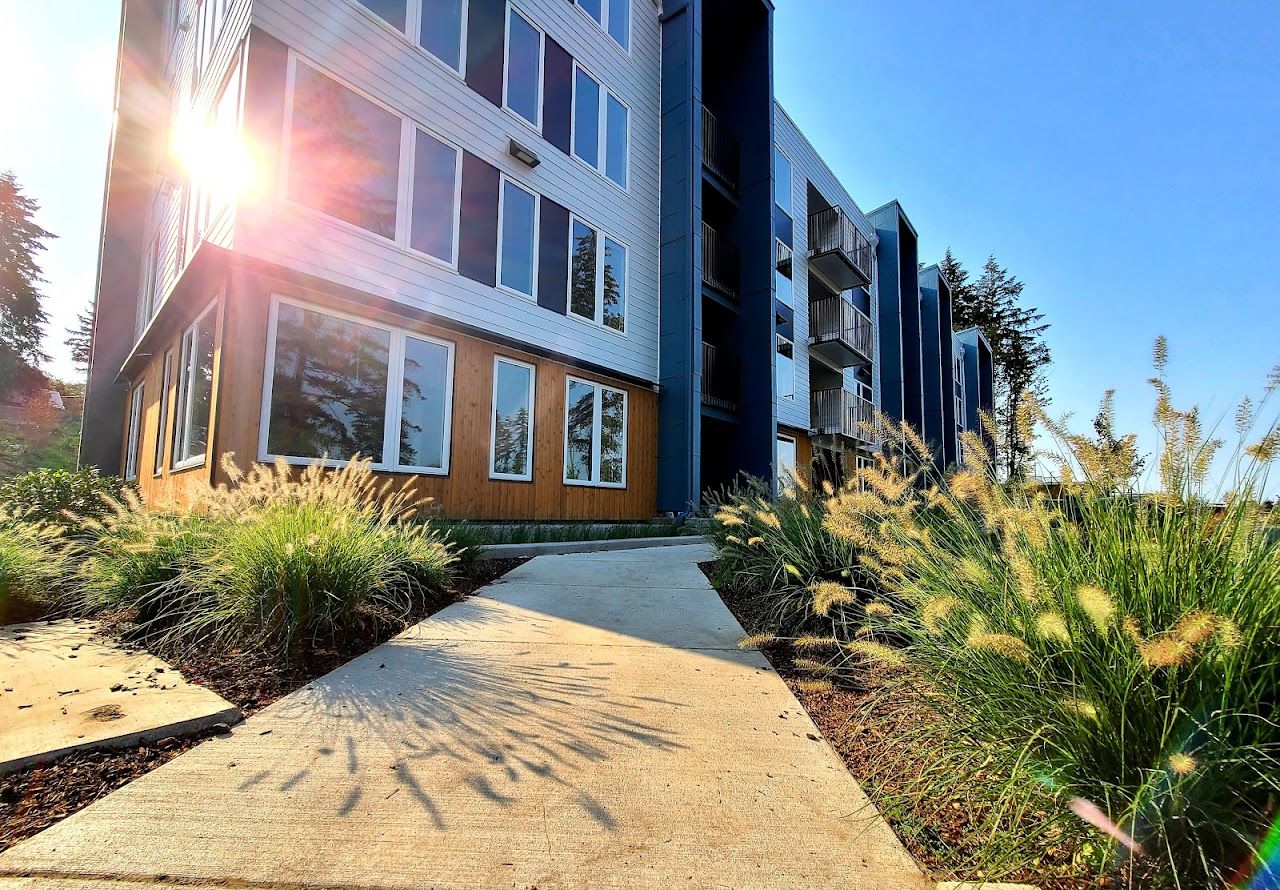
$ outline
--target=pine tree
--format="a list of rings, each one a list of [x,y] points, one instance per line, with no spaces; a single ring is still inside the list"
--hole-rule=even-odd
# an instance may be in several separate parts
[[[87,371],[89,364],[94,322],[94,318],[92,310],[78,313],[76,327],[67,329],[67,337],[64,341],[65,345],[69,348],[72,361],[78,368]]]
[[[43,297],[38,286],[44,281],[41,268],[36,260],[37,252],[45,249],[44,240],[54,236],[35,223],[33,218],[38,209],[37,202],[24,195],[13,173],[0,173],[0,390],[8,390],[25,381],[41,377],[37,365],[48,358],[41,349],[41,341],[48,318],[41,304]]]
[[[948,248],[940,267],[951,285],[953,300],[953,322],[956,330],[978,327],[991,345],[995,384],[994,413],[997,425],[997,463],[1008,478],[1017,478],[1024,474],[1034,447],[1017,421],[1019,411],[1027,394],[1043,402],[1048,401],[1044,370],[1052,359],[1043,335],[1049,327],[1039,309],[1020,305],[1025,285],[997,262],[994,255],[989,256],[979,277],[971,281],[968,273]]]

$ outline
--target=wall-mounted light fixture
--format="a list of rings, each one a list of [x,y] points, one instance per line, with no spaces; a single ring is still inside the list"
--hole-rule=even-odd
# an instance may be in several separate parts
[[[515,139],[510,139],[509,152],[513,157],[531,168],[536,168],[540,163],[540,158],[530,149],[517,142]]]

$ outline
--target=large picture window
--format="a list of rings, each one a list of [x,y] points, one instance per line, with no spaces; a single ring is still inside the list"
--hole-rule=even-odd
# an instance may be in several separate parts
[[[499,209],[500,222],[499,247],[499,282],[503,287],[530,297],[535,297],[535,279],[538,196],[510,180],[504,180]]]
[[[173,469],[182,469],[203,464],[206,458],[211,407],[215,327],[216,321],[215,306],[211,305],[183,335],[180,351],[177,412],[175,416],[172,462]]]
[[[144,387],[140,384],[132,391],[130,403],[124,476],[125,481],[134,481],[138,475],[138,468],[142,422]]]
[[[458,150],[421,130],[415,130],[409,243],[412,248],[451,265],[456,261],[454,247],[457,237],[458,207],[458,189],[460,185],[461,154]]]
[[[790,216],[792,215],[792,166],[790,161],[782,151],[775,146],[774,151],[774,199],[776,206]]]
[[[624,245],[576,218],[571,225],[569,301],[569,309],[574,315],[621,332],[625,331],[626,273],[627,253]]]
[[[533,426],[536,372],[532,365],[497,356],[494,367],[493,408],[491,435],[491,459],[490,474],[492,478],[525,481],[532,480]]]
[[[542,94],[543,34],[516,9],[509,6],[508,16],[507,51],[504,87],[504,105],[536,128],[541,129]]]
[[[448,472],[454,351],[451,343],[345,317],[277,299],[272,312],[260,450],[262,459],[281,457],[301,463],[318,459],[341,463],[358,455],[371,460],[377,467],[440,474]]]
[[[597,80],[579,66],[575,68],[573,95],[573,154],[623,188],[627,188],[627,173],[629,161],[629,110],[617,97],[603,88]]]
[[[625,392],[571,377],[567,379],[565,437],[565,483],[570,484],[622,488],[626,483],[627,396]]]
[[[294,67],[288,155],[288,196],[297,202],[389,239],[396,239],[397,206],[402,122],[396,115],[305,63],[299,62]]]
[[[415,35],[419,45],[434,57],[458,73],[463,73],[466,37],[467,0],[356,0],[396,30],[411,38]]]
[[[157,476],[161,475],[164,465],[164,454],[169,416],[170,389],[172,384],[172,376],[173,354],[171,349],[165,353],[163,360],[161,386],[159,397],[159,407],[153,466],[153,473]]]
[[[794,397],[795,370],[793,342],[779,333],[776,337],[776,387],[779,398],[790,399]]]

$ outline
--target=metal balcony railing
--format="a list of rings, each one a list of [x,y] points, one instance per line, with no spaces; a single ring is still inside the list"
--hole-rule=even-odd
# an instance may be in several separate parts
[[[827,296],[811,302],[809,308],[809,345],[823,355],[843,367],[872,362],[874,358],[874,332],[871,319],[857,307],[841,296]]]
[[[741,277],[741,257],[739,249],[723,235],[704,222],[702,226],[702,278],[705,283],[735,300],[740,299]]]
[[[811,392],[811,428],[814,435],[836,435],[875,445],[878,440],[874,404],[846,388],[817,390]]]
[[[741,358],[703,341],[703,379],[702,404],[730,412],[736,412],[739,408],[741,388]]]
[[[874,251],[869,240],[857,227],[846,212],[834,206],[810,214],[808,232],[809,255],[812,264],[841,290],[871,284],[874,259]]]
[[[726,127],[704,106],[702,110],[703,142],[703,156],[706,167],[714,174],[732,191],[736,192],[739,188],[741,156],[740,143],[731,131]]]

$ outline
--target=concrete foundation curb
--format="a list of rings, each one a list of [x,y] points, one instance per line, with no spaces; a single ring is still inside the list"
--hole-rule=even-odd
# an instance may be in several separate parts
[[[616,551],[708,543],[703,536],[671,536],[591,541],[547,542],[540,543],[483,545],[479,547],[479,559],[486,560],[520,558],[530,558],[538,556]]]

